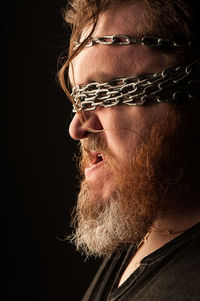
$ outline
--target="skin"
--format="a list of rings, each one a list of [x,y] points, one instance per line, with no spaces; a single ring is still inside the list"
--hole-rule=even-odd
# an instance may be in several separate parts
[[[79,53],[70,66],[69,73],[69,77],[72,85],[83,85],[94,81],[105,82],[114,78],[145,74],[158,72],[174,64],[174,57],[167,56],[163,54],[159,54],[150,48],[142,45],[119,46],[103,45],[97,45],[92,47],[86,48]],[[82,124],[77,113],[70,124],[69,133],[73,139],[82,141],[89,140],[94,134],[88,132],[88,127],[98,130],[105,130],[101,135],[105,140],[112,155],[118,162],[124,162],[128,150],[134,148],[138,143],[139,137],[141,137],[145,129],[149,127],[157,118],[161,118],[166,113],[167,107],[164,103],[158,105],[145,107],[125,106],[115,106],[111,108],[98,108],[91,113],[86,111],[87,122]],[[104,12],[100,17],[93,35],[95,37],[106,35],[121,34],[138,37],[138,24],[140,24],[143,16],[141,13],[142,10],[141,3],[136,3],[131,5],[120,7]],[[87,173],[87,177],[94,180],[100,177],[102,178],[101,189],[101,196],[108,197],[110,189],[112,186],[112,175],[105,171],[102,164],[102,168],[97,168],[91,173]],[[83,36],[87,35],[87,30],[83,32]],[[102,180],[106,178],[106,181]]]
[[[113,157],[116,161],[121,163],[125,162],[127,153],[131,149],[133,149],[140,143],[144,130],[157,120],[165,115],[168,109],[167,104],[159,104],[151,106],[115,106],[111,108],[98,108],[91,113],[85,112],[87,119],[86,123],[81,123],[78,114],[75,115],[70,125],[69,132],[72,138],[81,142],[90,141],[93,135],[101,135],[106,142]],[[124,77],[159,72],[175,63],[175,58],[172,56],[161,54],[148,47],[140,45],[122,46],[96,45],[81,51],[71,64],[69,71],[69,75],[72,85],[83,85],[94,81],[105,82],[118,77]],[[143,14],[142,12],[143,8],[140,2],[108,10],[101,15],[99,19],[93,36],[96,37],[105,35],[122,34],[138,37],[138,25],[142,22]],[[171,229],[175,231],[186,229],[193,225],[200,220],[200,208],[183,208],[167,214],[155,222],[155,226],[160,229]],[[147,243],[142,246],[131,261],[121,278],[119,285],[121,285],[137,267],[142,258],[146,256],[162,246],[178,235],[164,236],[156,232],[151,232],[148,238]],[[100,189],[98,195],[99,201],[103,198],[109,198],[109,194],[113,187],[113,179],[112,172],[105,168],[106,157],[105,162],[98,167],[98,164],[86,173],[86,178],[90,181],[97,181]],[[92,128],[96,130],[105,130],[100,134],[91,133],[87,128]],[[87,28],[83,35],[87,35]]]

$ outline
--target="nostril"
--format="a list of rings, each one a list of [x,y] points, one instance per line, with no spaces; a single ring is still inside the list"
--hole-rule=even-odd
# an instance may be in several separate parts
[[[77,112],[71,122],[69,129],[69,133],[71,137],[75,140],[80,140],[88,137],[90,135],[89,134],[93,133],[93,134],[103,130],[103,127],[97,114],[96,111],[90,112],[86,111],[88,112],[81,112],[84,114],[78,113]]]
[[[92,113],[90,112],[83,112],[83,114],[77,113],[75,115],[71,122],[69,129],[69,133],[71,137],[75,140],[80,140],[88,137],[90,135],[89,134],[98,132],[103,130],[103,127],[96,112],[93,111]]]

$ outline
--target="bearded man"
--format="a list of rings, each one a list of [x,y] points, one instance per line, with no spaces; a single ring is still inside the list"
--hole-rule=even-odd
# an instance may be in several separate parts
[[[199,195],[200,145],[199,141],[200,81],[200,53],[198,36],[200,3],[198,0],[124,0],[74,0],[67,9],[65,16],[66,22],[72,24],[72,34],[70,43],[69,58],[58,73],[62,87],[73,103],[75,115],[71,123],[69,131],[72,138],[80,141],[81,159],[80,157],[81,187],[73,219],[74,232],[69,239],[87,256],[98,256],[105,257],[101,266],[83,299],[92,301],[113,300],[200,300],[200,199]],[[65,82],[66,69],[72,88],[71,96]]]

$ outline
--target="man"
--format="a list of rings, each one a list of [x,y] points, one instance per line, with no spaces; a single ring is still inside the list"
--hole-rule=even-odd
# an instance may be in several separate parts
[[[66,21],[73,25],[69,59],[63,66],[59,74],[61,85],[73,103],[75,115],[71,123],[69,131],[72,138],[80,141],[81,156],[80,160],[81,186],[73,221],[75,231],[70,238],[76,245],[77,249],[89,256],[103,256],[105,259],[83,300],[180,300],[200,300],[200,261],[199,257],[200,245],[199,232],[200,226],[199,173],[200,162],[199,155],[200,148],[198,127],[200,102],[199,83],[200,70],[198,33],[199,23],[198,13],[200,8],[199,1],[179,0],[137,0],[133,1],[105,0],[94,1],[88,0],[74,0],[66,13]],[[65,70],[69,65],[69,77],[72,88],[71,97],[65,85]]]

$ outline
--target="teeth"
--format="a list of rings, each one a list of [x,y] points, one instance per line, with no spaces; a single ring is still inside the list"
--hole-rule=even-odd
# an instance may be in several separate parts
[[[99,154],[96,156],[102,158],[103,161],[103,155],[101,154]]]

